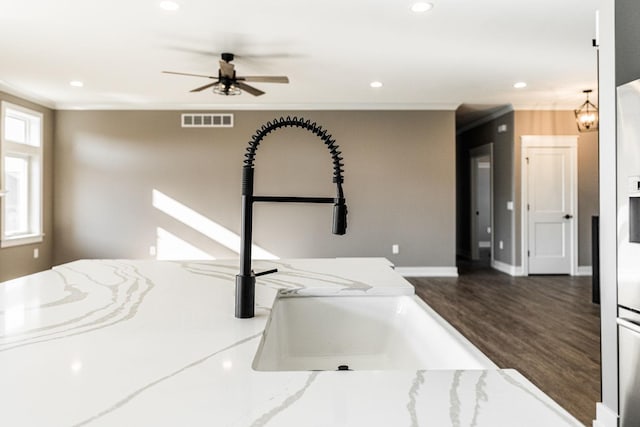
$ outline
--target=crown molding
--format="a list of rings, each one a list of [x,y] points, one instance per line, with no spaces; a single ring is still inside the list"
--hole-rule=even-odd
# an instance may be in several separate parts
[[[482,125],[513,111],[514,111],[513,105],[506,105],[506,106],[474,121],[456,130],[456,134],[459,135],[469,130]]]
[[[39,105],[45,107],[52,109],[56,109],[56,104],[51,100],[40,96],[36,94],[19,89],[1,80],[0,81],[0,91],[4,92],[8,94]]]
[[[454,111],[458,108],[458,103],[318,103],[248,104],[218,104],[214,103],[200,104],[189,104],[173,103],[159,104],[155,103],[141,104],[117,103],[91,104],[79,105],[75,104],[57,103],[55,109],[62,110],[169,110],[192,111],[196,110],[203,111],[217,110],[234,111],[263,111],[268,110],[317,111],[352,110],[393,111],[426,110],[433,111],[437,110]]]

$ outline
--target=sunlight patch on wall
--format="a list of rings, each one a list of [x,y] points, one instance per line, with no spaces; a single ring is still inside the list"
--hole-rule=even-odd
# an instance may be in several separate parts
[[[239,254],[240,250],[240,236],[176,200],[153,188],[152,195],[152,203],[155,208],[206,236],[225,247]],[[257,259],[278,259],[280,258],[256,245],[252,245],[252,258]],[[158,244],[158,256],[160,253],[160,247]]]
[[[158,227],[156,229],[157,252],[156,259],[161,260],[215,260],[212,256],[162,228]]]

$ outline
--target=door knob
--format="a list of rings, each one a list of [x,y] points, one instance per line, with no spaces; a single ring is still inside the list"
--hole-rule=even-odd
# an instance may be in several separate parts
[[[564,217],[565,219],[569,219],[573,218],[573,215],[569,214],[565,214]]]

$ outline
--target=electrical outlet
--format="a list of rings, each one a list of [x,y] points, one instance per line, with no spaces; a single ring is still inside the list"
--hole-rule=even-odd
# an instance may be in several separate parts
[[[504,249],[504,245],[502,240],[500,241],[499,242],[499,249],[503,250]]]
[[[393,244],[392,247],[392,254],[399,254],[399,245],[397,244]]]
[[[34,248],[33,253],[33,257],[34,259],[38,259],[39,257],[39,250],[38,248]]]
[[[153,257],[155,257],[157,253],[156,246],[150,246],[149,249],[149,255]]]

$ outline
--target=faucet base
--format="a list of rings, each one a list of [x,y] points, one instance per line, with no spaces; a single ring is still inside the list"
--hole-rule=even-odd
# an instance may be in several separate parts
[[[254,318],[255,296],[255,284],[256,282],[255,275],[236,275],[236,291],[235,318]]]

